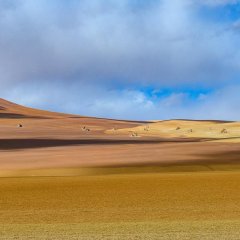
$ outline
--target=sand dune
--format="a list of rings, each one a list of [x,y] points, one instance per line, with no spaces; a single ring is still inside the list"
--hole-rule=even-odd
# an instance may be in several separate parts
[[[120,129],[114,132],[116,134],[126,134],[137,133],[138,136],[151,136],[169,138],[198,138],[217,141],[219,140],[224,141],[231,141],[240,142],[240,122],[217,121],[203,120],[205,121],[198,120],[200,121],[188,120],[169,120],[167,121],[160,121],[152,123],[139,126],[132,128]],[[113,130],[108,130],[106,133],[113,134]]]
[[[40,169],[59,169],[111,167],[136,167],[176,165],[180,165],[187,164],[200,166],[199,169],[213,169],[210,165],[214,164],[214,168],[219,164],[238,164],[240,148],[238,144],[240,133],[240,122],[206,121],[176,120],[150,122],[116,120],[110,119],[96,118],[44,111],[25,107],[0,99],[0,154],[1,152],[0,164],[1,170],[0,175],[9,174],[12,170],[16,176],[16,171],[30,170],[33,171]],[[226,152],[228,157],[223,158],[218,156],[226,155]],[[227,144],[226,141],[237,142]],[[132,136],[133,131],[137,136]],[[18,127],[20,123],[23,127]],[[70,176],[73,171],[69,171]]]
[[[240,132],[240,124],[236,122],[179,120],[142,122],[105,119],[51,112],[28,108],[0,99],[0,239],[151,239],[238,239],[240,222],[239,212]]]

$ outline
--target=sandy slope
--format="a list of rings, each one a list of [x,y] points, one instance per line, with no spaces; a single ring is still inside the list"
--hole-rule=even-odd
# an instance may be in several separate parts
[[[94,132],[91,131],[90,135],[98,134],[100,133],[102,134],[104,130],[110,129],[114,127],[119,128],[132,127],[136,126],[140,124],[140,122],[123,121],[94,118],[67,114],[50,112],[41,110],[33,109],[25,107],[0,99],[0,123],[1,133],[0,137],[2,138],[6,137],[11,138],[15,136],[19,136],[20,137],[26,135],[26,137],[30,136],[37,137],[42,137],[41,134],[42,132],[46,131],[44,136],[53,137],[62,134],[68,138],[74,137],[73,135],[79,136],[77,135],[81,132],[81,127],[86,127],[91,129],[89,130],[94,130]],[[18,124],[22,124],[23,128],[19,132],[16,128]],[[2,134],[6,133],[6,135]]]
[[[0,175],[3,176],[11,174],[16,175],[16,171],[21,171],[21,176],[25,170],[39,172],[39,169],[63,169],[71,175],[73,173],[69,169],[96,167],[128,167],[179,165],[187,164],[200,166],[200,169],[212,169],[212,164],[223,164],[238,165],[240,148],[238,141],[238,137],[240,133],[239,122],[196,121],[177,120],[153,122],[147,122],[126,121],[94,118],[50,112],[28,108],[0,99]],[[237,143],[226,144],[225,141],[233,141]],[[18,124],[22,124],[22,128],[18,128]],[[132,137],[132,132],[138,134]],[[227,130],[222,132],[223,128]],[[213,142],[217,140],[221,142]]]
[[[0,104],[0,239],[113,239],[219,239],[239,239],[240,230],[239,188],[240,164],[239,122],[188,121],[178,120],[154,122],[141,122],[101,119],[50,112],[26,108],[1,99]],[[19,128],[20,123],[23,127]]]
[[[240,122],[210,121],[204,121],[182,120],[169,120],[167,121],[160,121],[135,127],[133,128],[121,129],[114,132],[112,130],[108,130],[107,133],[124,134],[122,133],[129,134],[135,133],[139,136],[154,136],[168,138],[199,138],[217,141],[219,140],[229,142],[233,141],[236,142],[240,142]]]

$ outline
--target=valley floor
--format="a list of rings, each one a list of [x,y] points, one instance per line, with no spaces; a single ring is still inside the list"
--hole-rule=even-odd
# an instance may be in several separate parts
[[[240,171],[212,171],[210,172],[154,173],[115,174],[88,176],[52,177],[22,177],[0,178],[0,239],[137,239],[239,239],[240,233]]]

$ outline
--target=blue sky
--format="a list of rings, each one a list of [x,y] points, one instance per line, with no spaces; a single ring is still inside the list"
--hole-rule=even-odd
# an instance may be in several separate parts
[[[29,106],[57,111],[74,113],[92,116],[127,119],[158,119],[181,118],[206,119],[222,119],[239,120],[240,90],[240,0],[139,0],[109,0],[105,1],[97,0],[54,0],[50,1],[46,0],[27,1],[21,0],[0,0],[0,96],[7,99]]]

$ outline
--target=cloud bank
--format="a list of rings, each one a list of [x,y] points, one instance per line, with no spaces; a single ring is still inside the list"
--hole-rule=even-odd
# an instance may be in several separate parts
[[[97,0],[71,0],[67,1],[55,0],[50,1],[44,0],[29,1],[17,0],[0,0],[0,93],[2,97],[35,107],[94,116],[133,119],[202,118],[239,119],[240,115],[236,111],[240,98],[236,89],[240,89],[240,50],[238,46],[240,38],[239,21],[236,12],[239,7],[239,0],[207,0],[203,1],[187,0],[158,0],[144,1],[124,0],[120,1],[112,0],[103,1]],[[192,92],[198,92],[193,96]]]

